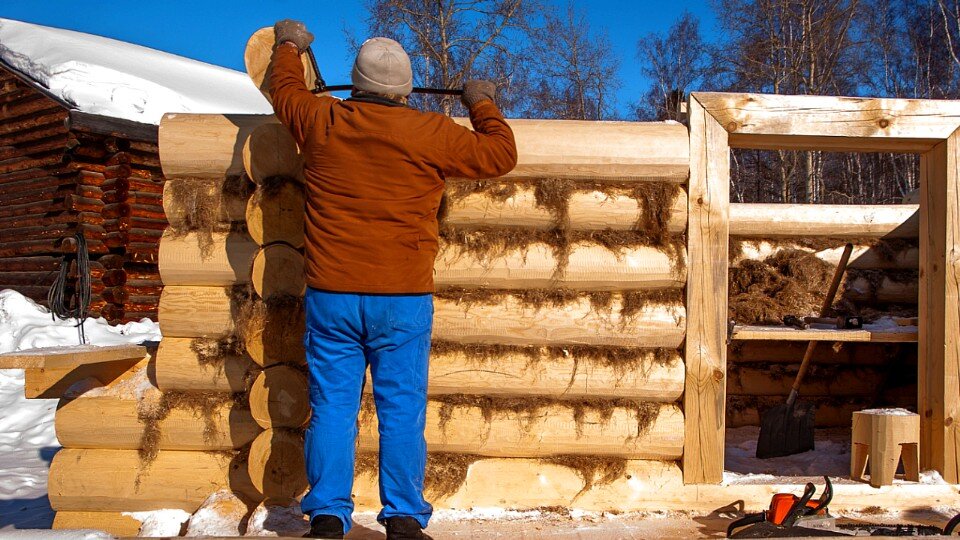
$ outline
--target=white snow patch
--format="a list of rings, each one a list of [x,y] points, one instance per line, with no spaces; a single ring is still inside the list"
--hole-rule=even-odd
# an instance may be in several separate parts
[[[180,536],[185,523],[189,520],[191,514],[183,510],[177,509],[166,509],[162,510],[139,512],[123,512],[122,515],[131,517],[141,522],[141,528],[138,536],[145,537],[163,537]]]
[[[539,510],[520,511],[507,509],[498,507],[474,507],[470,509],[459,509],[439,510],[434,513],[431,520],[438,521],[497,520],[528,520],[541,518],[544,514]]]
[[[4,539],[17,540],[114,540],[116,537],[105,532],[96,530],[16,530],[6,531],[6,529],[0,537]]]
[[[109,387],[99,386],[87,389],[79,393],[76,397],[82,398],[101,397],[111,396],[120,398],[135,399],[139,401],[150,400],[159,400],[161,393],[149,379],[147,366],[141,366],[127,378]],[[74,393],[82,388],[75,388],[76,384],[67,390]]]
[[[299,537],[310,530],[310,526],[303,513],[298,502],[294,501],[289,505],[274,505],[260,504],[252,513],[248,520],[246,529],[245,536],[282,536]]]
[[[240,535],[241,522],[248,512],[247,506],[234,494],[228,490],[220,490],[210,495],[193,515],[189,519],[185,536],[191,537],[202,536],[218,536],[231,537]]]
[[[891,416],[917,416],[917,414],[902,408],[877,408],[873,409],[866,409],[859,412],[867,414]]]
[[[59,446],[54,429],[54,413],[58,401],[54,399],[24,399],[24,372],[20,370],[0,370],[0,472],[0,529],[5,536],[14,528],[49,528],[54,517],[47,498],[47,477],[49,462]],[[53,321],[48,310],[12,290],[0,291],[0,353],[42,347],[75,345],[79,343],[76,320]],[[111,327],[105,319],[86,319],[84,327],[89,342],[96,345],[112,345],[161,339],[158,325],[148,320]]]
[[[84,112],[103,115],[157,125],[164,114],[171,112],[272,114],[272,107],[244,73],[144,47],[107,38],[7,19],[0,19],[0,59],[27,75],[55,95]]]

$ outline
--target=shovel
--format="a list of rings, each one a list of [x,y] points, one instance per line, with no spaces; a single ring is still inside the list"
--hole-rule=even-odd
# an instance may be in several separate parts
[[[808,369],[817,341],[811,341],[808,345],[789,396],[784,404],[773,407],[764,412],[761,418],[760,433],[755,457],[762,459],[798,454],[814,449],[814,423],[815,407],[810,403],[797,402],[800,387]],[[820,312],[820,317],[825,317],[832,305],[853,249],[852,244],[847,243]]]

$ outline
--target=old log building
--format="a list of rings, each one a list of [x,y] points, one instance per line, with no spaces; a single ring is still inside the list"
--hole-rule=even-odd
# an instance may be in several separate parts
[[[163,181],[158,158],[157,126],[81,112],[21,72],[0,61],[0,289],[13,289],[44,304],[50,287],[57,278],[64,255],[77,252],[76,233],[83,233],[91,261],[91,316],[103,316],[112,322],[156,318],[159,297],[162,287],[156,261],[160,237],[167,224],[161,204]]]

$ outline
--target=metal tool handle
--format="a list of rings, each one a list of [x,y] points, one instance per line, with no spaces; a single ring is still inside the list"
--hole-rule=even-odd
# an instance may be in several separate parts
[[[833,303],[842,278],[852,253],[853,245],[849,243],[845,245],[844,250],[821,309],[820,316],[824,317],[831,307]],[[811,358],[817,344],[816,340],[809,342],[802,361],[797,375],[786,403],[788,408],[792,408],[799,394],[799,389],[808,370]]]

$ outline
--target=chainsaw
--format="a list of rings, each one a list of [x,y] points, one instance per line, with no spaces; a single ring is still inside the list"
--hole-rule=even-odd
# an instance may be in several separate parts
[[[825,485],[822,495],[814,501],[816,487],[811,483],[806,484],[803,494],[799,497],[793,494],[779,493],[772,497],[769,508],[763,512],[747,515],[730,523],[727,530],[727,538],[771,538],[816,537],[882,536],[924,536],[953,535],[960,524],[960,515],[955,517],[942,529],[934,526],[918,525],[891,525],[858,523],[854,524],[838,524],[835,517],[830,514],[828,507],[833,497],[833,486],[828,477],[824,477]]]

